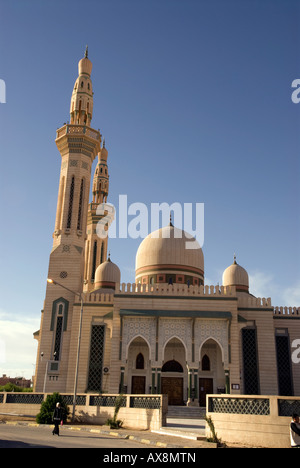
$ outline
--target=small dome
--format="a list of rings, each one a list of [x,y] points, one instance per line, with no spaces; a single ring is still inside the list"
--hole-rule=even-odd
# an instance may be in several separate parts
[[[223,274],[223,286],[235,286],[238,292],[249,292],[249,279],[247,271],[242,267],[236,263],[236,259],[234,257],[234,263],[225,270]]]
[[[121,275],[119,267],[108,258],[108,260],[99,265],[95,273],[95,277],[94,284],[96,289],[104,288],[105,289],[115,289],[115,284],[120,283],[121,279]]]
[[[88,46],[86,46],[85,54],[83,59],[80,60],[78,64],[78,68],[79,76],[82,74],[86,74],[90,76],[92,71],[92,63],[88,58]]]
[[[103,161],[107,162],[108,154],[108,152],[106,148],[105,147],[105,139],[103,142],[103,146],[100,151],[100,155],[99,153],[100,158],[98,158],[102,161]]]
[[[203,284],[204,280],[204,256],[199,244],[191,235],[182,230],[175,227],[171,224],[148,235],[139,246],[136,257],[136,282],[148,283],[152,281],[156,283],[161,282],[167,283],[169,282],[178,283]]]
[[[88,58],[84,58],[80,60],[78,64],[78,73],[80,77],[82,74],[86,74],[90,76],[92,71],[92,63]]]

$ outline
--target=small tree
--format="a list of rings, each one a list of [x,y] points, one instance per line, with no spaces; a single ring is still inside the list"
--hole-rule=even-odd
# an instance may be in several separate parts
[[[207,439],[207,441],[216,443],[219,445],[217,446],[221,446],[225,447],[226,444],[221,442],[223,441],[222,440],[218,438],[213,421],[211,417],[212,416],[206,416],[205,419],[210,429],[211,435],[211,437]]]
[[[62,398],[59,393],[53,393],[52,395],[48,395],[46,399],[41,406],[40,413],[36,417],[37,423],[42,424],[53,424],[53,413],[57,403],[59,402],[63,411],[63,419],[64,423],[65,423],[69,414],[69,410],[68,406],[64,403]]]
[[[108,419],[106,423],[106,424],[110,426],[111,429],[117,429],[122,427],[123,423],[123,421],[118,419],[117,418],[119,411],[122,405],[124,400],[124,397],[121,393],[116,399],[115,403],[115,407],[114,414],[113,418]]]

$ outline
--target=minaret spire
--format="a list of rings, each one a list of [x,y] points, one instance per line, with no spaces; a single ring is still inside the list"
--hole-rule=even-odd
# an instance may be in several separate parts
[[[71,99],[70,112],[70,123],[73,125],[84,125],[91,126],[91,122],[93,113],[93,94],[91,77],[92,67],[92,62],[88,58],[88,46],[86,46],[84,57],[79,61],[78,66],[78,77],[75,82]]]
[[[88,58],[88,45],[86,45],[85,53],[84,58]]]

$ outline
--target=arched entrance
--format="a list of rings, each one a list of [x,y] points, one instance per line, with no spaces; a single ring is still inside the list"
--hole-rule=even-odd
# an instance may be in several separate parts
[[[148,389],[150,384],[150,371],[149,360],[150,356],[148,343],[142,337],[138,336],[131,342],[128,348],[127,375],[127,386],[129,393],[134,394],[143,394],[148,393]]]
[[[199,376],[199,406],[206,406],[206,395],[212,393],[225,393],[225,376],[223,351],[219,343],[214,338],[209,338],[201,345],[199,359],[200,364],[198,378]]]
[[[164,349],[164,362],[161,373],[161,392],[168,395],[168,404],[178,406],[184,404],[184,383],[186,376],[186,369],[185,365],[186,361],[186,351],[182,342],[177,338],[171,338],[166,345]]]

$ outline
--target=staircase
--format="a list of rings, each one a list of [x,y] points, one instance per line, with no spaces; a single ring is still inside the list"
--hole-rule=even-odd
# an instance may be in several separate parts
[[[205,419],[206,412],[206,408],[204,407],[200,407],[174,406],[169,406],[168,408],[167,419],[189,420],[193,419],[194,420],[201,420]]]
[[[158,434],[175,437],[179,437],[197,441],[201,441],[202,445],[205,446],[215,447],[217,445],[206,442],[205,427],[205,422],[206,408],[200,408],[196,406],[169,406],[167,416],[167,425],[155,431],[151,431]]]
[[[167,425],[154,432],[163,435],[183,438],[200,441],[206,441],[205,432],[205,422],[206,408],[200,407],[173,406],[169,406],[167,416]]]

